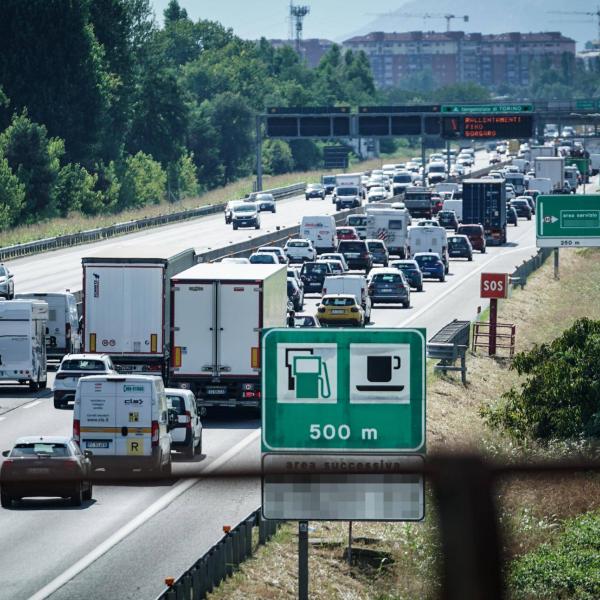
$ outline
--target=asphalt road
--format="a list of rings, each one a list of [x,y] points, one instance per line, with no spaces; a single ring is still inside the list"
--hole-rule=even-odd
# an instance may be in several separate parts
[[[94,500],[74,509],[59,500],[37,500],[22,503],[10,510],[0,510],[0,543],[5,550],[0,556],[0,599],[41,598],[154,598],[163,587],[164,576],[176,576],[220,538],[223,525],[234,525],[260,505],[260,485],[257,479],[217,479],[207,476],[219,467],[259,466],[259,421],[244,415],[205,419],[204,453],[196,463],[175,462],[172,481],[155,484],[137,483],[95,486]],[[173,251],[191,246],[201,249],[220,247],[280,227],[296,225],[302,215],[334,213],[332,202],[305,201],[303,197],[279,201],[277,215],[263,214],[263,230],[233,230],[224,224],[221,214],[88,245],[12,261],[17,292],[77,290],[81,288],[81,258],[103,247],[124,247],[142,242]],[[535,238],[533,222],[520,221],[518,227],[509,229],[509,245],[490,249],[486,255],[476,255],[473,262],[452,261],[451,274],[445,283],[426,282],[424,292],[412,295],[412,308],[375,307],[372,318],[374,326],[426,326],[428,337],[453,318],[474,318],[479,301],[479,273],[484,270],[511,272],[516,264],[534,253]],[[4,385],[0,389],[0,449],[9,448],[17,436],[38,434],[71,434],[72,412],[54,410],[49,392],[34,393]],[[206,477],[195,480],[178,478],[201,469]]]

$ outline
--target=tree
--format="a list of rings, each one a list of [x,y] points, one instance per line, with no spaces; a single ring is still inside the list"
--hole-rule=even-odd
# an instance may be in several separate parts
[[[286,173],[292,171],[294,167],[294,163],[291,150],[288,144],[284,140],[270,139],[266,141],[263,147],[262,161],[265,172],[271,174],[276,175]]]
[[[166,27],[167,26],[178,21],[184,20],[188,20],[188,15],[186,9],[182,8],[177,0],[170,0],[168,6],[163,12]]]
[[[20,182],[11,169],[7,160],[0,157],[0,230],[5,230],[10,228],[16,223],[25,202],[26,193],[24,184]]]
[[[498,406],[483,411],[488,421],[493,426],[502,428],[518,439],[530,438],[544,440],[553,438],[570,439],[600,436],[600,348],[600,322],[584,318],[578,320],[559,337],[550,343],[535,347],[530,351],[516,356],[511,367],[521,376],[527,376],[520,390],[513,388],[503,396],[504,402]]]
[[[105,163],[101,161],[95,165],[96,185],[96,189],[99,193],[103,204],[102,212],[114,212],[118,206],[121,188],[121,184],[117,175],[117,169],[114,162]]]
[[[97,177],[87,172],[86,169],[77,164],[69,163],[60,169],[53,191],[55,198],[55,203],[61,216],[66,217],[73,212],[81,212],[88,215],[95,215],[103,210],[102,194],[94,189],[96,184]]]
[[[41,219],[55,216],[56,210],[52,189],[57,177],[60,166],[59,162],[63,149],[62,142],[58,140],[49,140],[45,126],[34,123],[29,119],[25,112],[20,115],[15,115],[10,126],[0,136],[0,153],[6,160],[11,169],[25,188],[25,201],[18,222],[24,222],[31,223]]]
[[[158,204],[165,198],[167,177],[159,162],[155,161],[152,157],[139,151],[136,155],[128,157],[125,162],[125,168],[121,177],[120,208],[136,208],[151,204]]]

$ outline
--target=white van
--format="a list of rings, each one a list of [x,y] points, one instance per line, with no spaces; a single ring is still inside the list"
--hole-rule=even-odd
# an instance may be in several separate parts
[[[95,375],[81,378],[77,386],[74,409],[73,437],[79,444],[82,451],[90,450],[93,454],[92,461],[93,467],[142,469],[171,476],[171,442],[167,400],[161,377],[146,375]]]
[[[552,190],[552,181],[548,178],[532,178],[528,180],[527,190],[537,190],[543,195],[551,194]]]
[[[425,252],[432,252],[438,254],[445,266],[446,275],[449,270],[449,264],[447,234],[446,230],[442,227],[436,226],[414,226],[408,228],[408,240],[410,257],[412,258],[416,253]]]
[[[81,337],[79,329],[77,303],[74,294],[67,292],[62,293],[37,293],[17,294],[14,298],[44,301],[48,304],[48,317],[46,341],[47,358],[61,358],[67,354],[81,353]]]
[[[442,210],[452,210],[454,211],[459,222],[463,221],[462,220],[463,212],[463,203],[462,199],[448,199],[444,200]]]
[[[319,254],[325,252],[336,252],[338,242],[336,231],[336,224],[334,216],[320,215],[314,216],[305,216],[302,218],[299,237],[310,240]]]
[[[47,371],[45,337],[48,315],[48,305],[44,302],[28,300],[0,301],[0,381],[17,381],[21,384],[29,384],[30,391],[36,391],[47,388]]]
[[[331,294],[352,294],[356,299],[357,303],[361,305],[365,314],[365,324],[370,323],[371,311],[371,300],[369,295],[365,276],[360,275],[341,275],[337,276],[328,276],[325,278],[322,290],[322,295]]]

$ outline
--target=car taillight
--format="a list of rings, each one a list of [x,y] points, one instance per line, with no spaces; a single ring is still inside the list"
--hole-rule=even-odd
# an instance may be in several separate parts
[[[65,328],[65,334],[67,342],[70,341],[71,337],[71,327],[70,323],[66,323]]]
[[[156,447],[158,446],[159,438],[159,425],[158,421],[152,421],[151,426],[151,443],[152,447]]]
[[[74,470],[78,468],[78,462],[76,458],[70,458],[66,460],[63,462],[65,468],[70,470]]]
[[[191,414],[188,410],[187,412],[186,410],[184,418],[184,422],[186,425],[186,429],[191,429],[191,425],[192,421]]]
[[[80,441],[80,420],[76,419],[74,419],[73,424],[73,440],[79,443]]]

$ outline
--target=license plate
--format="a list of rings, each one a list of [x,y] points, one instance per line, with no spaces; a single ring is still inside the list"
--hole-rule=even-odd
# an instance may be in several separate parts
[[[345,312],[344,310],[338,309],[334,309],[330,312],[332,312],[332,314],[338,314],[336,315],[344,314]]]
[[[213,388],[206,388],[206,393],[209,395],[225,395],[227,391],[227,387],[221,387],[215,388],[217,387]]]
[[[50,470],[47,468],[28,468],[27,470],[28,474],[35,475],[45,475],[49,474]]]
[[[86,441],[86,447],[89,448],[104,449],[108,449],[109,447],[109,441],[107,440],[100,440],[98,441]]]
[[[346,256],[348,258],[358,258],[359,256],[359,254],[357,253],[347,253]]]

